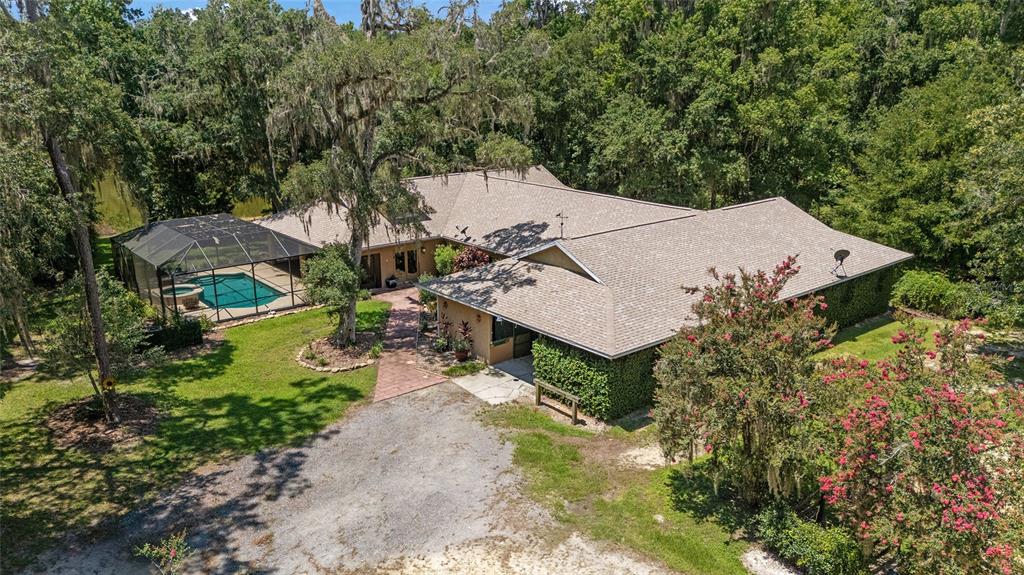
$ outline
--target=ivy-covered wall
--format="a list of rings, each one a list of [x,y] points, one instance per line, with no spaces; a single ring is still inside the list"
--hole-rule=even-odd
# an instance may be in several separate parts
[[[541,336],[533,342],[533,362],[536,378],[563,389],[580,397],[580,407],[583,412],[604,420],[615,419],[652,403],[655,385],[653,371],[656,349],[650,348],[613,361]]]
[[[889,306],[890,293],[898,275],[897,266],[883,269],[822,290],[817,294],[824,296],[828,308],[821,314],[842,328],[887,311]]]

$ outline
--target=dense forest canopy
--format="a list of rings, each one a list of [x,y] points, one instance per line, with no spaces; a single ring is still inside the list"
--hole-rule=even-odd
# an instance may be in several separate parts
[[[452,59],[414,79],[427,87],[443,81],[447,66],[461,66],[474,90],[488,92],[490,105],[418,107],[401,104],[374,113],[383,131],[379,144],[415,151],[415,157],[395,164],[395,178],[473,166],[542,163],[570,186],[703,209],[783,195],[837,228],[916,253],[920,265],[1014,289],[1022,281],[1024,230],[1021,205],[1024,155],[1024,3],[1017,0],[595,0],[591,1],[511,0],[486,21],[474,16],[472,2],[457,2],[456,45],[445,45]],[[326,143],[307,130],[316,122],[281,113],[302,92],[301,71],[331,37],[339,54],[356,54],[365,30],[334,22],[318,2],[307,11],[289,10],[266,0],[213,1],[188,13],[160,8],[146,15],[117,0],[84,3],[56,0],[45,6],[59,37],[24,32],[18,10],[5,6],[0,37],[7,103],[36,99],[4,118],[4,192],[47,189],[52,174],[32,167],[46,158],[26,145],[24,126],[42,113],[74,127],[67,140],[73,171],[87,197],[100,174],[114,171],[151,220],[225,210],[257,197],[276,210],[288,205],[289,172],[324,159]],[[48,44],[55,57],[89,81],[66,82],[64,91],[36,94],[16,89],[31,59],[17,57]],[[380,27],[376,40],[395,43],[410,32],[449,24],[413,2],[386,2],[368,23]],[[5,217],[16,219],[12,207],[33,204],[24,193],[18,202],[5,201]],[[356,90],[361,78],[349,75],[335,88]],[[460,121],[443,127],[447,113]]]

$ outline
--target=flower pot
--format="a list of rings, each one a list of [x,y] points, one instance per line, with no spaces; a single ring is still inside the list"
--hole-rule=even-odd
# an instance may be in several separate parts
[[[459,351],[455,351],[454,354],[457,361],[462,362],[467,361],[469,354],[468,350],[461,350]]]

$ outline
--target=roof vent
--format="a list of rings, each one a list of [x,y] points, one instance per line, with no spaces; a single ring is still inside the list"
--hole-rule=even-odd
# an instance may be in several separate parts
[[[844,265],[844,261],[850,256],[850,251],[845,249],[835,250],[834,257],[836,264],[831,270],[831,274],[839,278],[845,278],[847,275]]]

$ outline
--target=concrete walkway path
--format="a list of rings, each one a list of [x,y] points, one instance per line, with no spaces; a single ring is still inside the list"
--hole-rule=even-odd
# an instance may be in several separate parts
[[[392,306],[384,336],[384,350],[378,362],[377,382],[374,393],[374,402],[385,400],[443,382],[447,378],[416,369],[416,343],[419,332],[419,310],[418,291],[415,287],[377,294],[374,299],[391,302]]]
[[[532,355],[503,362],[486,368],[478,373],[451,379],[454,383],[491,405],[497,405],[514,401],[522,397],[530,397],[533,392],[533,376]]]

